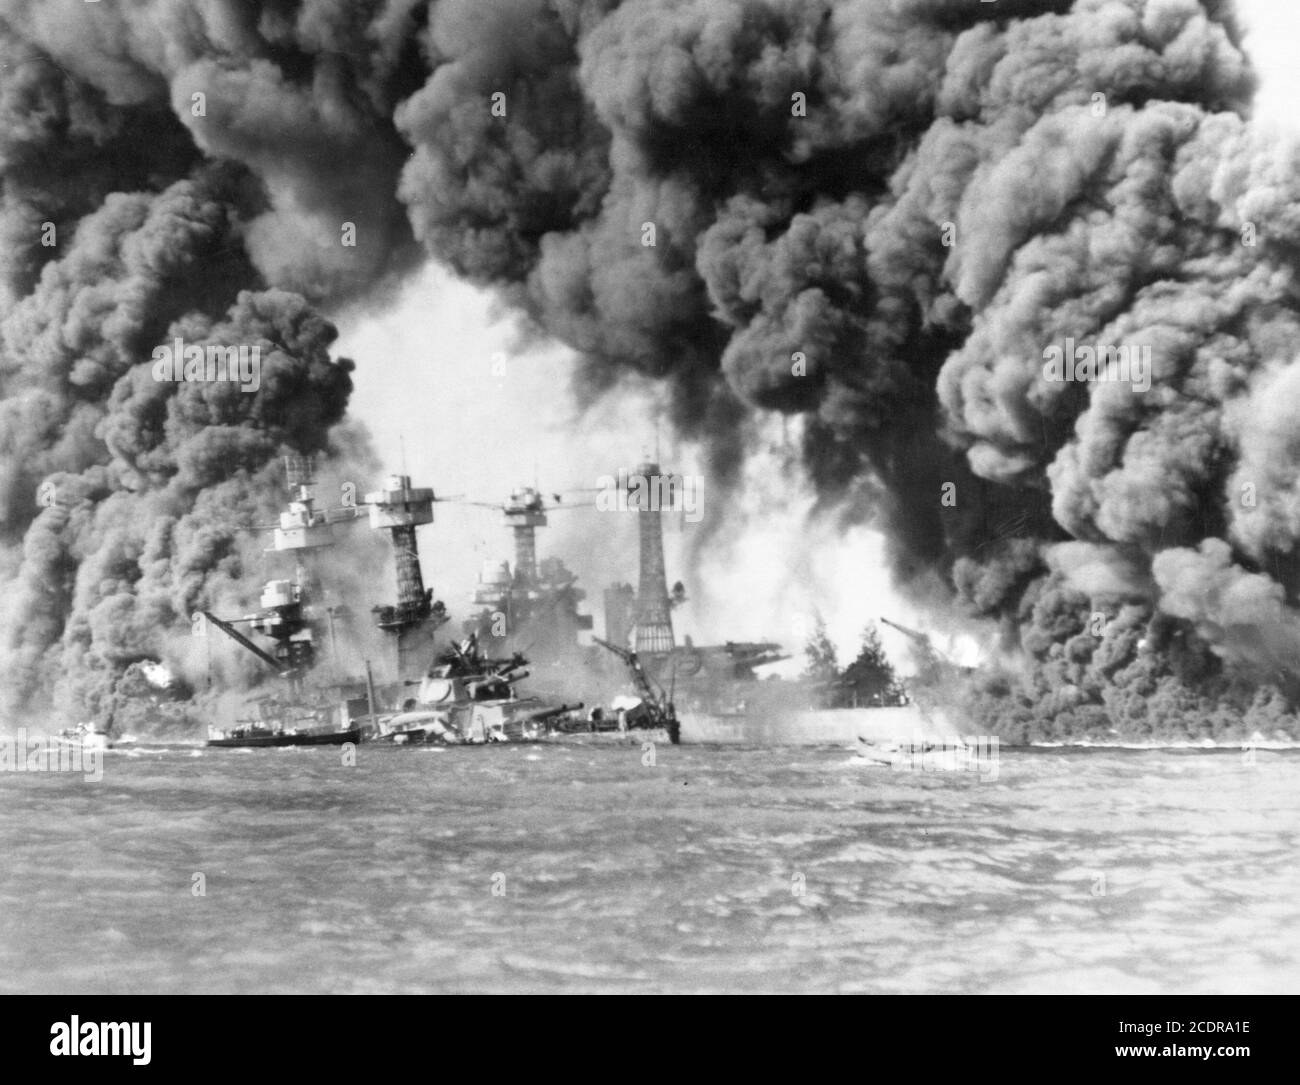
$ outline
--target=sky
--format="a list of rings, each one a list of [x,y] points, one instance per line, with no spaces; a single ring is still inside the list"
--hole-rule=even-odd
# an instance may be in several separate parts
[[[1260,76],[1260,86],[1256,99],[1256,118],[1260,123],[1283,130],[1296,130],[1300,117],[1300,41],[1300,6],[1292,0],[1238,0],[1237,6],[1246,29],[1245,46]]]
[[[522,344],[516,323],[485,294],[431,263],[384,306],[341,316],[338,352],[358,362],[351,413],[368,425],[383,464],[444,496],[487,502],[503,501],[513,487],[538,483],[546,493],[593,487],[605,475],[634,464],[658,447],[664,468],[697,475],[700,469],[698,451],[660,424],[659,392],[652,384],[626,385],[590,411],[580,411],[570,387],[575,357],[563,345]],[[893,590],[883,569],[881,539],[863,527],[846,534],[806,524],[809,500],[775,463],[792,427],[773,417],[767,439],[773,458],[759,455],[751,473],[758,502],[696,566],[686,560],[691,533],[707,526],[670,520],[665,540],[668,581],[684,580],[689,601],[675,613],[676,630],[702,644],[728,639],[777,639],[799,653],[817,615],[823,617],[844,661],[853,656],[863,625],[884,616],[928,631],[940,648],[965,664],[977,661],[982,647],[976,638],[946,628]],[[512,538],[493,512],[450,501],[436,505],[434,524],[421,530],[420,543],[425,576],[457,620],[470,614],[469,595],[485,561],[512,560]],[[601,591],[616,579],[636,583],[637,553],[635,516],[578,508],[553,515],[538,537],[538,557],[558,556],[578,575],[599,635],[603,628]],[[1255,119],[1272,130],[1295,131],[1300,120],[1300,4],[1287,0],[1237,0],[1247,32],[1246,45],[1260,75]],[[880,630],[890,657],[906,667],[906,641],[887,627]],[[707,476],[701,480],[705,518],[713,508]],[[781,670],[798,671],[798,657]]]

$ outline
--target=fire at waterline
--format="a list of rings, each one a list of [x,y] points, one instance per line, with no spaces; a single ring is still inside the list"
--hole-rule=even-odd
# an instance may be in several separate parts
[[[317,501],[314,461],[308,456],[284,459],[290,499],[276,522],[250,526],[271,536],[267,562],[290,574],[266,580],[255,611],[237,616],[204,609],[193,616],[193,632],[204,639],[209,667],[224,645],[259,662],[265,679],[231,726],[204,721],[208,745],[223,747],[336,745],[349,742],[475,744],[587,735],[651,733],[675,744],[684,732],[701,741],[758,741],[777,716],[802,715],[829,741],[862,736],[858,709],[899,734],[916,709],[879,649],[841,673],[823,657],[803,680],[761,679],[758,668],[792,658],[785,645],[772,641],[733,641],[701,647],[675,634],[672,611],[688,598],[680,580],[668,588],[663,540],[664,520],[678,504],[683,480],[650,461],[617,476],[616,506],[638,514],[639,584],[616,583],[604,590],[604,635],[585,645],[578,634],[592,630],[593,618],[580,610],[586,594],[560,558],[538,558],[536,533],[556,511],[580,511],[600,504],[593,489],[545,495],[535,487],[518,487],[500,504],[442,497],[404,475],[389,475],[380,487],[331,507]],[[487,560],[458,633],[449,608],[425,584],[416,529],[434,523],[434,504],[447,501],[497,512],[514,538],[514,562]],[[374,576],[375,591],[392,590],[391,601],[339,599],[327,583],[322,558],[358,520],[388,540],[396,583]],[[362,659],[350,651],[364,607],[383,640]],[[939,659],[924,635],[894,625],[917,642],[921,659]],[[94,729],[105,743],[113,740],[113,707],[104,726]]]

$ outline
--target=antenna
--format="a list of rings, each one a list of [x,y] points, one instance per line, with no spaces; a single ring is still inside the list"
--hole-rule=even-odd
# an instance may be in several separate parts
[[[399,446],[401,469],[403,475],[407,475],[407,465],[405,455],[404,435],[399,434]]]

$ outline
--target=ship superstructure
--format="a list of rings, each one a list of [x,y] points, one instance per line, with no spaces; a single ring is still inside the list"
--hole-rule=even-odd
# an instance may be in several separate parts
[[[662,513],[673,507],[676,497],[675,487],[681,484],[675,476],[662,474],[659,463],[647,461],[637,466],[633,475],[622,480],[628,494],[628,507],[637,513],[640,560],[640,573],[633,620],[635,649],[639,657],[665,656],[673,652],[675,644],[664,562]]]
[[[791,658],[777,642],[728,641],[720,645],[696,646],[688,635],[678,641],[671,612],[688,600],[681,580],[668,587],[664,546],[664,517],[678,508],[682,476],[664,471],[659,461],[647,459],[630,471],[619,471],[617,485],[627,494],[626,507],[638,517],[638,585],[635,591],[629,583],[612,584],[605,592],[605,638],[614,648],[634,650],[641,666],[662,682],[678,684],[688,701],[705,695],[726,697],[725,689],[731,685],[757,682],[756,668]]]
[[[294,565],[292,577],[267,580],[259,598],[260,609],[254,614],[223,620],[205,611],[205,617],[287,680],[294,695],[301,694],[302,679],[318,664],[317,638],[325,617],[318,609],[322,596],[316,558],[319,552],[336,544],[333,525],[357,519],[363,511],[354,506],[318,507],[314,495],[314,461],[309,457],[285,456],[286,479],[292,497],[274,525],[262,525],[272,530],[272,544],[267,553],[291,555]],[[274,642],[269,651],[261,648],[234,627],[241,624]]]
[[[264,586],[259,612],[226,620],[205,610],[206,623],[222,631],[284,681],[284,690],[254,699],[255,715],[228,732],[208,735],[210,746],[316,745],[375,738],[405,741],[483,742],[535,737],[579,706],[553,704],[516,695],[514,684],[527,676],[523,655],[494,660],[481,651],[474,635],[436,654],[432,634],[449,620],[445,608],[423,581],[416,530],[433,522],[434,490],[413,486],[408,475],[390,475],[360,503],[332,509],[318,508],[312,496],[313,475],[311,462],[292,457],[287,462],[292,498],[275,525],[263,525],[274,533],[270,553],[292,553],[295,563],[294,578],[271,580]],[[323,590],[314,555],[336,543],[334,524],[367,516],[371,529],[390,536],[396,577],[396,600],[372,607],[376,625],[395,645],[394,673],[387,682],[376,683],[367,658],[365,678],[341,678],[337,652],[332,653],[329,682],[308,677],[326,655],[315,648],[326,615],[333,645],[336,617],[348,617],[347,607],[322,607]],[[546,584],[546,562],[529,577],[529,584]],[[265,647],[248,634],[259,634],[273,643]],[[418,696],[410,697],[410,686],[418,686]]]
[[[412,488],[410,476],[393,474],[387,478],[383,487],[364,496],[371,529],[389,533],[396,573],[396,603],[374,606],[373,611],[378,627],[393,637],[396,651],[396,674],[404,675],[421,666],[432,650],[432,632],[448,620],[443,603],[434,601],[432,588],[425,588],[420,563],[416,528],[434,521],[433,506],[436,499],[432,488]]]
[[[552,494],[549,501],[534,487],[516,487],[503,503],[469,502],[465,504],[499,511],[514,540],[515,561],[513,570],[505,561],[486,560],[471,599],[477,610],[465,624],[464,630],[486,644],[503,645],[521,640],[533,641],[544,656],[563,655],[565,649],[577,646],[577,633],[592,629],[592,618],[578,610],[587,593],[577,587],[577,577],[557,558],[537,559],[536,530],[548,525],[548,513],[591,507],[590,500],[566,500],[561,494]]]
[[[369,495],[364,503],[322,508],[314,501],[314,463],[309,457],[289,456],[284,463],[292,497],[274,525],[255,525],[273,532],[269,554],[291,554],[295,565],[292,577],[269,580],[262,589],[257,613],[226,619],[204,610],[205,624],[221,631],[269,668],[285,683],[283,694],[270,694],[254,700],[255,714],[229,733],[209,738],[215,745],[300,745],[359,740],[362,716],[373,723],[378,708],[371,676],[349,680],[341,677],[337,647],[338,623],[347,626],[351,613],[346,606],[326,606],[317,555],[336,544],[335,524],[358,520],[368,512],[372,527],[390,532],[394,541],[398,594],[397,605],[376,608],[378,625],[395,636],[400,661],[405,637],[440,618],[443,608],[424,587],[414,537],[414,527],[431,520],[432,490],[414,490],[405,476],[390,477],[383,488]],[[317,644],[328,631],[331,682],[310,679],[325,655]],[[270,639],[270,647],[258,643],[250,633]]]

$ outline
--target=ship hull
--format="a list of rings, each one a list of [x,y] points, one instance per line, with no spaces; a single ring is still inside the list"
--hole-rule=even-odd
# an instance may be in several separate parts
[[[674,743],[671,733],[665,726],[624,730],[604,730],[592,732],[583,730],[553,731],[537,741],[543,741],[555,744],[587,745],[640,746],[648,743],[661,745]]]
[[[291,734],[287,733],[279,733],[248,735],[207,740],[206,746],[222,748],[263,748],[340,745],[347,743],[357,743],[361,741],[361,728],[356,728],[345,731]]]
[[[786,712],[725,714],[688,711],[679,712],[682,744],[827,745],[856,748],[860,741],[877,742],[897,741],[936,733],[936,725],[915,705],[902,706],[790,711]]]

